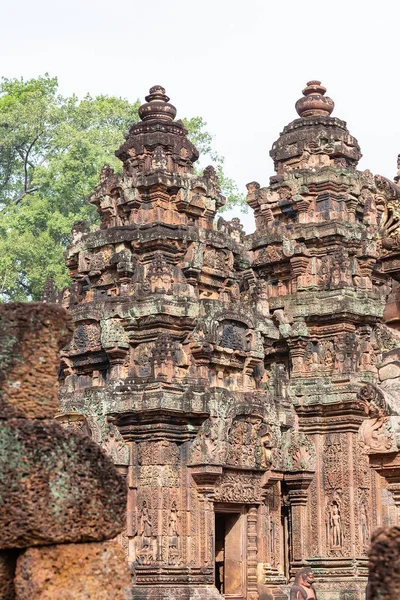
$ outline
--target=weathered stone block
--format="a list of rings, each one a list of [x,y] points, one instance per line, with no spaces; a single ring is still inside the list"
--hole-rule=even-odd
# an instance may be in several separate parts
[[[128,600],[132,599],[129,567],[123,550],[115,541],[104,543],[68,544],[29,549],[18,558],[15,582],[16,600],[53,600],[57,599],[70,600]]]
[[[14,418],[0,421],[0,549],[19,548],[37,545],[73,542],[98,541],[113,538],[122,530],[125,522],[126,488],[124,479],[116,470],[110,459],[104,455],[99,447],[86,436],[68,432],[55,422]]]
[[[369,582],[367,590],[367,600],[398,600],[400,587],[400,528],[396,526],[389,528],[381,528],[376,530],[373,534],[371,540],[371,546],[369,552]]]
[[[56,414],[58,409],[57,392],[57,370],[59,366],[59,351],[70,339],[72,332],[70,317],[64,309],[58,306],[41,303],[33,304],[12,303],[0,305],[0,417],[19,416],[42,419],[52,417]]]
[[[384,381],[389,379],[393,379],[400,378],[400,362],[396,361],[397,362],[389,363],[385,365],[379,369],[379,377],[380,381]]]
[[[0,551],[0,600],[15,600],[14,582],[14,578],[16,566],[17,552],[12,550]]]
[[[381,364],[380,366],[382,367],[388,364],[395,362],[399,363],[400,361],[400,348],[395,348],[391,350],[383,353],[382,358]],[[395,340],[397,335],[398,337],[398,332],[394,331],[391,331],[389,328],[389,332],[393,335],[393,337]]]

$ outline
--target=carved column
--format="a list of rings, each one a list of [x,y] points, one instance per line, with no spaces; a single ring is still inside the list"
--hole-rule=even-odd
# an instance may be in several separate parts
[[[214,584],[214,564],[215,558],[214,553],[215,549],[214,545],[215,535],[214,508],[212,496],[215,490],[215,484],[222,473],[222,467],[218,465],[198,465],[188,468],[196,484],[198,493],[199,503],[200,534],[197,539],[197,544],[200,555],[200,562],[203,566],[202,571],[205,579],[208,584]]]
[[[129,489],[128,496],[128,530],[130,559],[135,568],[135,598],[145,598],[155,593],[157,597],[167,597],[173,590],[168,586],[185,586],[189,577],[194,585],[213,585],[212,551],[213,547],[213,508],[204,487],[204,494],[192,494],[192,482],[186,467],[186,443],[198,432],[199,419],[178,418],[172,414],[158,415],[158,422],[154,423],[152,414],[143,412],[139,418],[137,414],[114,415],[115,421],[123,437],[132,446],[131,463],[128,474]],[[199,537],[193,552],[192,533]]]
[[[257,553],[257,532],[258,510],[256,506],[250,506],[248,510],[247,519],[247,600],[258,600],[257,571],[258,558]]]
[[[282,516],[281,507],[282,498],[281,481],[283,477],[282,473],[272,472],[268,472],[268,477],[264,485],[264,501],[260,508],[261,513],[261,517],[259,541],[259,560],[263,565],[263,583],[271,586],[285,583],[284,573],[285,555],[284,541],[283,529],[281,521]]]
[[[286,474],[284,478],[289,491],[289,499],[291,511],[291,537],[292,559],[292,567],[298,567],[303,566],[304,560],[307,555],[307,515],[308,488],[315,474],[309,471]]]

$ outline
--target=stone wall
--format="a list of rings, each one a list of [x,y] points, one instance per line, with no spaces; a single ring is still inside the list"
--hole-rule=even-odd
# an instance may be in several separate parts
[[[59,349],[71,339],[72,329],[69,317],[64,309],[53,305],[16,303],[0,305],[0,600],[65,599],[128,600],[131,596],[130,574],[123,550],[114,539],[125,526],[126,494],[125,481],[99,447],[83,433],[67,431],[54,419],[57,412],[57,369],[59,362]]]

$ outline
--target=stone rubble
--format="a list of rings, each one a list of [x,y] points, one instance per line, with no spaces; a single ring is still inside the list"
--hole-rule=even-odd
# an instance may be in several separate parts
[[[57,412],[57,367],[59,363],[59,350],[71,339],[72,327],[69,315],[61,307],[44,303],[32,304],[13,303],[0,305],[0,540],[0,600],[46,599],[81,600],[87,598],[125,600],[131,599],[131,576],[122,550],[116,541],[105,541],[115,538],[126,525],[126,486],[124,478],[117,472],[112,462],[88,436],[66,430],[53,418]]]

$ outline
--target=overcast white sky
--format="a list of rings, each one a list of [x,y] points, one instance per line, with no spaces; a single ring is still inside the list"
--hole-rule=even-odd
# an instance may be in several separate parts
[[[202,0],[198,3],[187,0],[67,0],[22,0],[2,4],[2,32],[0,40],[1,76],[32,78],[46,72],[59,78],[60,92],[64,94],[107,94],[142,100],[152,85],[162,84],[178,110],[178,117],[202,115],[214,135],[216,149],[226,157],[226,170],[244,192],[246,182],[256,180],[265,186],[274,170],[268,152],[283,127],[296,117],[294,106],[307,80],[320,79],[336,104],[334,115],[347,121],[350,131],[359,141],[363,154],[360,167],[392,178],[396,173],[396,158],[400,150],[400,75],[400,2],[396,0],[274,0]]]

